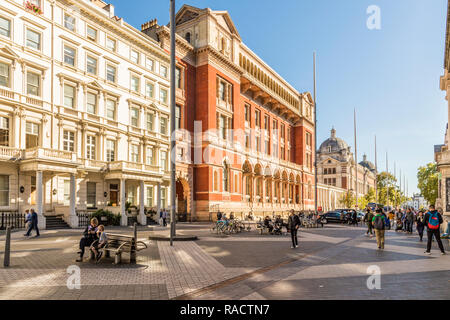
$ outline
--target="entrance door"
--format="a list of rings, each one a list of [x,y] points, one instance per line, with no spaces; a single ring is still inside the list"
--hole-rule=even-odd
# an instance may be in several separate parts
[[[118,184],[110,184],[110,202],[112,206],[117,206],[118,204]]]
[[[36,178],[35,176],[31,176],[31,188],[30,201],[30,205],[36,205]]]

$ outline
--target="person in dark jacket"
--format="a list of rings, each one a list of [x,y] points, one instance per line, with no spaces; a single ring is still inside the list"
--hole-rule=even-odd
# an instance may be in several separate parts
[[[292,210],[288,219],[288,227],[289,229],[291,234],[292,244],[291,248],[297,248],[298,246],[298,239],[297,235],[298,229],[300,225],[300,220],[298,216],[294,212],[294,210]]]
[[[430,255],[431,253],[432,240],[433,236],[434,236],[438,245],[442,255],[446,254],[440,237],[440,226],[443,222],[442,215],[436,210],[434,205],[429,205],[429,211],[425,215],[424,221],[427,228],[427,248],[425,252],[426,254]],[[438,224],[437,228],[434,227],[433,219],[437,219],[436,223]]]
[[[94,241],[98,239],[97,232],[98,222],[97,218],[92,218],[90,221],[90,225],[86,227],[85,231],[83,232],[83,236],[80,240],[79,245],[80,252],[79,250],[80,257],[75,261],[78,262],[83,262],[83,258],[85,250],[85,247],[90,247]]]
[[[420,210],[416,218],[416,228],[418,232],[420,239],[420,241],[423,241],[423,236],[425,225],[425,220],[424,211],[422,210]]]
[[[372,211],[369,209],[368,208],[365,217],[364,215],[364,220],[366,223],[368,228],[366,234],[368,236],[373,237],[374,232],[373,231],[373,227],[372,223],[373,215]]]
[[[406,215],[406,229],[407,233],[412,234],[413,230],[414,216],[414,214],[410,208],[408,208]]]
[[[30,222],[29,227],[26,234],[24,235],[28,237],[33,229],[37,232],[36,233],[35,237],[39,237],[40,235],[38,225],[38,216],[34,209],[31,209],[31,218]]]

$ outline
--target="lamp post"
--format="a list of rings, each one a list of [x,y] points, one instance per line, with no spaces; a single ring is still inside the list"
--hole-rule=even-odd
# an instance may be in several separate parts
[[[176,101],[175,94],[175,52],[176,48],[175,31],[176,28],[175,23],[175,0],[170,0],[170,31],[171,35],[170,42],[170,58],[171,62],[170,67],[170,111],[171,143],[171,168],[171,214],[170,237],[170,245],[173,246],[173,240],[176,234],[175,223],[176,199],[176,166],[175,162],[176,156],[176,146],[175,123],[175,111],[176,107],[175,105]]]

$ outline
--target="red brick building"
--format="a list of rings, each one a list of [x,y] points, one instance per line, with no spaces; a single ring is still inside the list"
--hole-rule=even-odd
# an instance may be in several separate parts
[[[227,11],[214,11],[210,9],[201,9],[184,5],[176,15],[177,33],[177,124],[180,129],[177,133],[177,211],[191,213],[194,220],[208,220],[210,212],[218,211],[246,215],[251,212],[255,215],[262,215],[287,212],[291,209],[300,210],[309,210],[314,208],[314,118],[313,101],[310,94],[297,91],[244,44]],[[158,40],[167,52],[170,47],[170,32],[168,27],[158,25],[156,20],[142,25],[142,31]]]

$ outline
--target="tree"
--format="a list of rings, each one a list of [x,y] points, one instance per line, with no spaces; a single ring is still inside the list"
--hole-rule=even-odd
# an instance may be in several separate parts
[[[378,203],[384,205],[388,205],[386,204],[392,205],[395,203],[395,199],[398,195],[396,192],[397,187],[396,186],[397,179],[391,174],[387,172],[380,172],[377,177],[378,199]]]
[[[436,200],[438,197],[438,176],[437,167],[436,163],[429,163],[425,166],[419,167],[417,175],[418,181],[418,187],[420,190],[422,195],[429,204],[435,204]]]
[[[353,208],[356,202],[356,199],[354,195],[353,191],[349,190],[342,195],[339,201],[339,202],[347,208]]]
[[[358,198],[358,205],[360,209],[365,209],[369,203],[374,202],[375,202],[375,191],[373,188],[369,188],[369,189],[366,195],[363,197]]]

